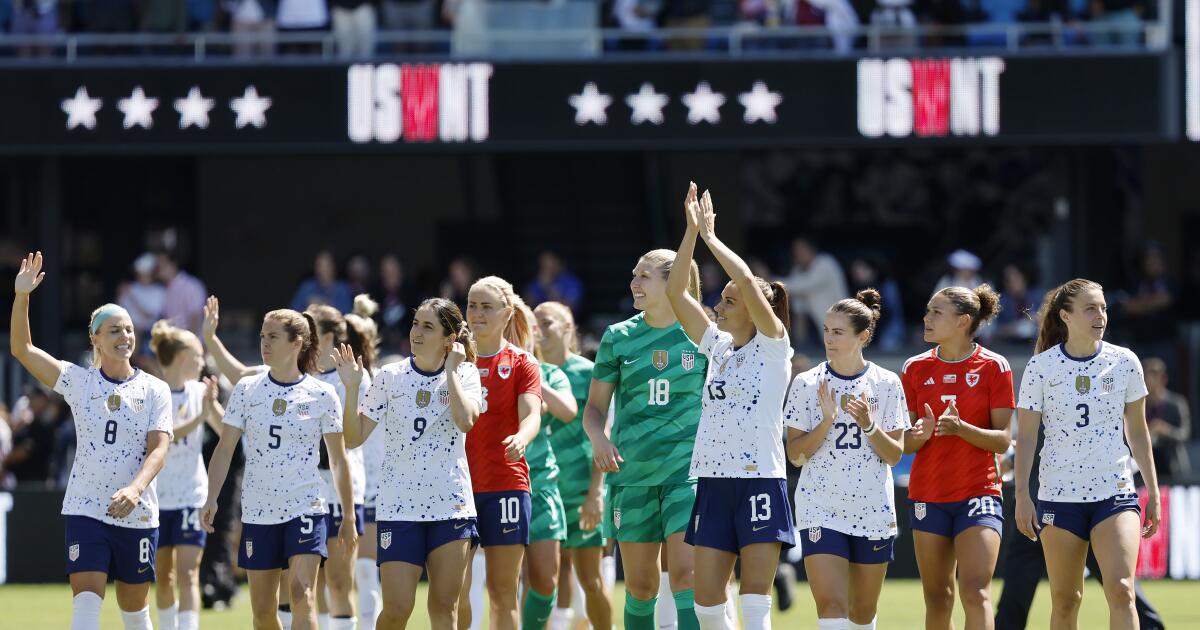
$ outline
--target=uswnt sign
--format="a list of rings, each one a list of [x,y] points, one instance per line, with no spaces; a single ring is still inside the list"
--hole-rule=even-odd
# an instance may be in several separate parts
[[[269,150],[358,151],[657,149],[954,142],[1063,143],[1161,142],[1176,139],[1179,124],[1169,55],[1143,54],[1084,56],[1062,55],[835,59],[607,60],[581,61],[318,64],[225,64],[0,66],[0,141],[0,152],[12,154],[89,152],[220,153]]]

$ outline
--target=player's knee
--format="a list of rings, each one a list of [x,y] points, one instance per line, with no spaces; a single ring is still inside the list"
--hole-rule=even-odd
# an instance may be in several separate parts
[[[1081,604],[1083,596],[1082,590],[1072,587],[1064,588],[1052,588],[1051,592],[1052,600],[1052,607],[1057,611],[1061,613],[1072,613],[1078,610]]]
[[[989,575],[960,575],[959,579],[961,591],[960,597],[964,607],[978,608],[987,605],[990,601],[990,595],[991,581]]]
[[[326,586],[331,593],[341,595],[349,592],[351,585],[350,575],[341,571],[334,571],[326,570],[325,575]]]
[[[648,600],[656,597],[659,591],[659,575],[647,576],[626,574],[626,590],[635,598],[641,600]]]
[[[540,572],[536,573],[531,572],[529,576],[529,586],[535,591],[540,594],[547,595],[553,593],[557,585],[557,581],[553,579],[555,576]]]
[[[842,618],[847,617],[848,607],[844,599],[838,595],[828,594],[814,594],[814,600],[819,616],[823,618]]]
[[[381,612],[381,616],[385,617],[391,624],[402,625],[409,619],[414,609],[415,603],[413,599],[408,599],[384,598]]]
[[[506,608],[517,601],[517,586],[500,579],[493,579],[489,576],[486,584],[488,595],[494,605],[499,604]]]
[[[601,576],[589,576],[587,577],[577,576],[581,588],[588,598],[597,597],[602,597],[605,595],[604,590],[604,584]]]
[[[291,571],[291,576],[289,582],[288,589],[291,599],[291,605],[294,610],[307,610],[314,607],[315,597],[314,581],[305,576],[298,575],[299,571]]]
[[[849,606],[848,617],[852,620],[858,620],[857,623],[865,623],[876,617],[877,611],[877,601],[864,599],[851,599]]]
[[[927,610],[936,611],[947,611],[952,609],[954,604],[954,586],[951,584],[925,584],[923,588],[924,599]]]
[[[279,628],[279,618],[276,610],[272,609],[270,610],[264,610],[260,611],[256,610],[253,613],[253,625],[256,630]]]
[[[1104,589],[1105,595],[1110,607],[1115,608],[1127,608],[1133,606],[1135,596],[1133,578],[1128,577],[1120,579],[1113,579],[1105,580],[1104,585]]]
[[[684,566],[673,566],[668,569],[671,590],[676,592],[694,587],[694,577],[693,568],[690,564],[678,563]]]
[[[433,590],[429,591],[427,606],[431,620],[440,620],[439,626],[444,627],[452,621],[455,615],[458,604],[457,593],[438,593]]]

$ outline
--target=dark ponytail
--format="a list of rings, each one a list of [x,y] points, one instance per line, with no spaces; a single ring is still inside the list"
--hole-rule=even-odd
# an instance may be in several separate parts
[[[1035,354],[1040,353],[1056,345],[1066,342],[1068,338],[1068,332],[1066,324],[1061,318],[1060,311],[1065,309],[1070,310],[1073,300],[1083,292],[1094,289],[1103,291],[1103,287],[1098,283],[1086,279],[1078,278],[1069,281],[1047,292],[1038,313],[1039,332],[1035,347]]]
[[[302,374],[316,373],[317,357],[319,349],[318,329],[316,321],[310,313],[306,312],[302,313],[289,309],[278,309],[267,313],[264,317],[264,321],[276,321],[283,327],[289,341],[301,340],[301,345],[297,359],[297,366]]]
[[[467,363],[474,363],[477,358],[477,352],[475,341],[459,308],[453,301],[441,297],[425,299],[416,309],[430,308],[437,318],[442,329],[441,335],[454,337],[451,341],[461,343],[464,347]]]
[[[938,292],[947,298],[953,304],[958,315],[966,315],[970,317],[971,322],[969,333],[972,337],[977,332],[980,326],[994,318],[1000,311],[999,297],[995,290],[988,284],[982,284],[973,290],[958,286],[945,288]]]
[[[308,329],[308,334],[304,339],[297,360],[297,366],[302,374],[316,373],[317,369],[319,344],[317,323],[312,315],[306,312],[302,314],[307,323]]]
[[[778,281],[770,282],[756,275],[753,280],[768,302],[773,312],[782,324],[785,332],[790,331],[790,316],[789,295],[784,284]]]

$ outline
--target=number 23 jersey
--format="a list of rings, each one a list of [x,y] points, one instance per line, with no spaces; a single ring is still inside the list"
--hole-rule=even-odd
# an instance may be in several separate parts
[[[376,521],[436,521],[467,518],[476,516],[465,446],[466,436],[454,422],[450,411],[447,375],[444,369],[431,373],[422,372],[409,358],[399,363],[386,366],[380,370],[359,405],[359,412],[378,425],[373,431],[384,431],[385,449],[376,503]],[[465,396],[478,405],[482,404],[480,377],[476,365],[464,362],[458,366],[456,374]]]
[[[271,378],[269,370],[242,379],[235,385],[222,422],[243,431],[243,447],[246,461],[242,490],[242,522],[252,524],[279,524],[304,515],[326,513],[325,503],[333,499],[323,496],[323,483],[318,471],[319,445],[325,433],[342,433],[342,406],[334,388],[307,374],[295,383],[281,383]]]
[[[822,443],[802,468],[795,494],[797,528],[824,527],[849,535],[878,539],[895,536],[897,531],[891,468],[872,448],[870,440],[844,407],[849,399],[865,395],[873,419],[881,431],[891,432],[910,428],[907,407],[899,376],[868,361],[862,372],[851,376],[838,375],[825,363],[796,376],[789,391],[784,413],[785,425],[806,432],[812,432],[822,420],[818,391],[821,382],[826,380],[839,406],[832,424]]]

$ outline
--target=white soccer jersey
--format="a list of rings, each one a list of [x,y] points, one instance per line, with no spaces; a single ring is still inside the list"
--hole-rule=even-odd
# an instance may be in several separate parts
[[[797,376],[790,389],[784,415],[786,425],[810,433],[822,420],[817,388],[824,379],[839,402],[839,410],[823,442],[802,468],[795,494],[797,528],[824,527],[849,535],[878,539],[896,536],[897,531],[891,467],[876,453],[856,421],[844,408],[848,400],[865,394],[874,420],[881,431],[890,432],[910,428],[907,406],[899,376],[868,361],[864,371],[852,376],[838,375],[824,363]]]
[[[324,514],[326,505],[321,478],[318,472],[319,445],[325,433],[342,433],[342,407],[332,386],[306,374],[296,383],[286,384],[275,381],[268,371],[241,379],[231,394],[223,422],[243,431],[243,447],[246,459],[242,488],[242,522],[253,524],[278,524],[306,514]]]
[[[1125,441],[1124,405],[1147,396],[1142,366],[1136,355],[1128,349],[1103,342],[1097,354],[1086,358],[1070,357],[1060,344],[1031,358],[1023,374],[1017,407],[1041,413],[1045,439],[1040,455],[1038,499],[1063,502],[1092,502],[1135,491],[1130,465],[1131,453]]]
[[[99,368],[84,368],[61,360],[59,378],[54,387],[70,406],[75,423],[76,451],[63,503],[62,514],[90,517],[111,525],[141,529],[157,528],[159,524],[159,507],[156,484],[153,480],[145,489],[137,506],[125,518],[115,518],[107,514],[112,495],[132,482],[144,463],[147,449],[147,433],[159,430],[171,437],[173,425],[170,388],[163,381],[139,370],[128,380],[117,382],[104,375]]]
[[[715,324],[709,324],[697,348],[710,359],[703,396],[703,405],[689,475],[695,477],[752,478],[786,478],[783,439],[783,403],[787,392],[792,350],[787,336],[776,340],[758,332],[744,347],[734,348],[732,335],[718,330]]]
[[[164,465],[156,479],[158,488],[160,508],[166,510],[203,507],[207,496],[207,477],[202,451],[205,427],[202,423],[186,435],[173,441],[170,446]],[[204,384],[197,381],[191,381],[184,384],[183,391],[172,391],[172,407],[175,427],[185,424],[198,416],[202,411],[205,388]]]
[[[365,503],[366,485],[366,478],[363,453],[361,446],[353,449],[346,449],[346,460],[350,471],[354,504],[361,505]],[[313,376],[319,380],[333,386],[343,409],[345,405],[345,387],[335,369]],[[337,490],[331,469],[321,468],[321,475],[326,488],[323,494],[331,504],[340,504],[340,496]],[[360,398],[369,388],[371,384],[371,378],[369,374],[364,373],[359,389]]]
[[[465,434],[454,424],[449,406],[449,394],[445,370],[431,374],[420,371],[409,358],[399,363],[383,367],[360,405],[360,412],[379,425],[374,431],[385,433],[385,455],[376,506],[377,521],[434,521],[472,517],[476,515],[465,447]],[[476,365],[462,362],[457,369],[457,376],[466,396],[482,405],[482,388]]]
[[[381,477],[385,451],[384,431],[373,431],[361,446],[365,476],[366,480],[364,505],[369,508],[375,508],[378,493],[379,481]],[[360,399],[370,388],[360,387]],[[375,370],[372,379],[379,373]]]

